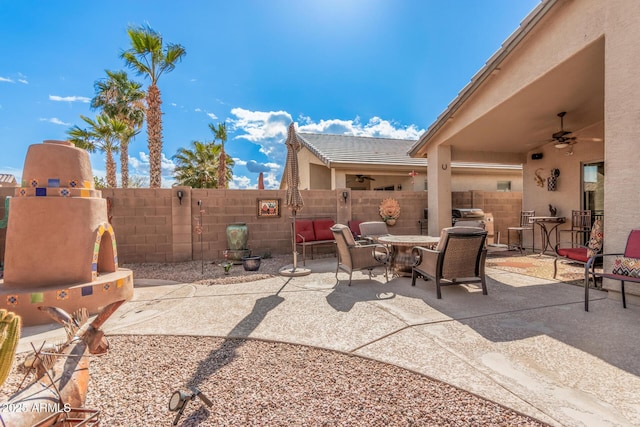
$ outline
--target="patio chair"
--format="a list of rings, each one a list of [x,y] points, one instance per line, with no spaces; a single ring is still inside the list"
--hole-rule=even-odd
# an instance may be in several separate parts
[[[384,267],[386,281],[388,281],[388,276],[387,263],[389,259],[389,250],[385,245],[377,244],[362,244],[356,243],[349,227],[342,224],[337,224],[330,228],[335,238],[337,247],[338,257],[336,272],[336,279],[339,284],[338,273],[341,269],[349,274],[349,287],[351,284],[352,276],[352,272],[356,270],[368,270],[370,279],[372,269],[379,267]]]
[[[621,292],[623,308],[626,308],[626,301],[624,284],[627,282],[640,283],[640,229],[635,229],[630,232],[628,237],[624,253],[596,254],[589,259],[585,267],[585,311],[588,311],[589,290],[588,281],[589,269],[591,268],[591,274],[595,281],[597,277],[621,281]],[[598,259],[603,259],[610,256],[617,256],[610,272],[595,272],[592,267]]]
[[[412,286],[415,286],[416,278],[421,275],[425,280],[431,279],[435,281],[437,298],[441,299],[441,286],[450,285],[457,285],[467,283],[481,283],[483,296],[488,294],[487,290],[485,272],[485,265],[486,253],[485,242],[487,235],[487,231],[481,230],[476,227],[451,227],[442,229],[440,240],[435,250],[417,246],[412,249],[412,254],[417,260],[412,269]]]
[[[376,242],[378,237],[387,235],[391,234],[388,232],[387,223],[380,221],[369,221],[360,223],[360,230],[362,238],[368,240],[373,243]]]
[[[571,242],[584,246],[586,237],[592,228],[592,214],[591,210],[572,210],[571,217],[571,228],[559,231],[562,240],[562,234],[571,233]]]
[[[603,236],[602,223],[600,220],[596,220],[591,229],[590,237],[588,245],[585,246],[574,241],[568,242],[558,242],[555,247],[556,257],[554,260],[554,271],[553,278],[555,279],[557,275],[557,263],[562,260],[586,265],[589,259],[601,251],[603,243]]]
[[[532,235],[532,248],[535,252],[535,238],[534,225],[530,218],[535,216],[535,211],[532,210],[528,211],[520,211],[520,225],[516,227],[507,227],[507,249],[516,248],[522,253],[524,246],[524,238],[523,234],[530,231]],[[516,232],[518,237],[518,242],[517,246],[510,243],[511,234],[512,230]]]

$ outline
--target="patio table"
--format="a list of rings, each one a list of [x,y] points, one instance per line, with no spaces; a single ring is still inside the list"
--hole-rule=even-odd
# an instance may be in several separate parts
[[[554,248],[551,243],[551,233],[555,232],[556,244],[558,241],[558,226],[562,224],[566,221],[566,217],[538,216],[534,216],[530,218],[530,221],[539,226],[541,230],[542,242],[542,249],[539,255],[543,255],[547,250],[549,250],[555,253]]]
[[[412,273],[412,269],[414,262],[411,251],[414,246],[421,246],[432,249],[438,244],[440,237],[436,237],[421,235],[388,235],[384,236],[380,236],[376,239],[379,243],[386,244],[391,246],[391,256],[390,265],[394,273],[399,276],[410,277]]]

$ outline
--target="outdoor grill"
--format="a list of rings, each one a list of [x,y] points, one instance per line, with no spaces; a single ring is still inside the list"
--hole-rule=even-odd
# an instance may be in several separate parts
[[[485,215],[482,209],[476,208],[463,208],[459,209],[452,209],[452,224],[454,224],[458,221],[462,220],[469,221],[482,221],[485,219]]]

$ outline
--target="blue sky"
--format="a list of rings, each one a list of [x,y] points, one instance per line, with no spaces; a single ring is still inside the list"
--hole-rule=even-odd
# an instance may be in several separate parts
[[[3,53],[0,63],[0,173],[12,173],[20,179],[27,147],[47,139],[66,139],[66,131],[74,125],[83,125],[79,115],[96,116],[89,108],[94,82],[106,76],[105,70],[126,69],[119,53],[130,47],[126,27],[147,24],[162,35],[165,41],[184,45],[188,54],[173,72],[163,75],[159,82],[163,103],[163,186],[171,186],[172,156],[195,140],[209,141],[213,138],[207,124],[226,122],[229,135],[225,150],[236,160],[231,188],[256,188],[259,171],[264,172],[266,188],[278,188],[285,160],[286,128],[294,120],[299,131],[417,139],[536,5],[540,0],[322,0],[146,1],[70,1],[0,0],[0,44]],[[130,145],[130,174],[148,176],[147,140],[145,130]],[[104,175],[104,156],[97,154],[91,156],[94,175]],[[147,86],[148,81],[128,70],[130,77]]]

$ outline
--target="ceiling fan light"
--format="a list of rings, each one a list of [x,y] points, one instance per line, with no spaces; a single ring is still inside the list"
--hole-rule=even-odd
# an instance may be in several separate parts
[[[556,148],[560,149],[565,148],[569,146],[569,143],[565,142],[557,142],[554,144],[555,148]]]

